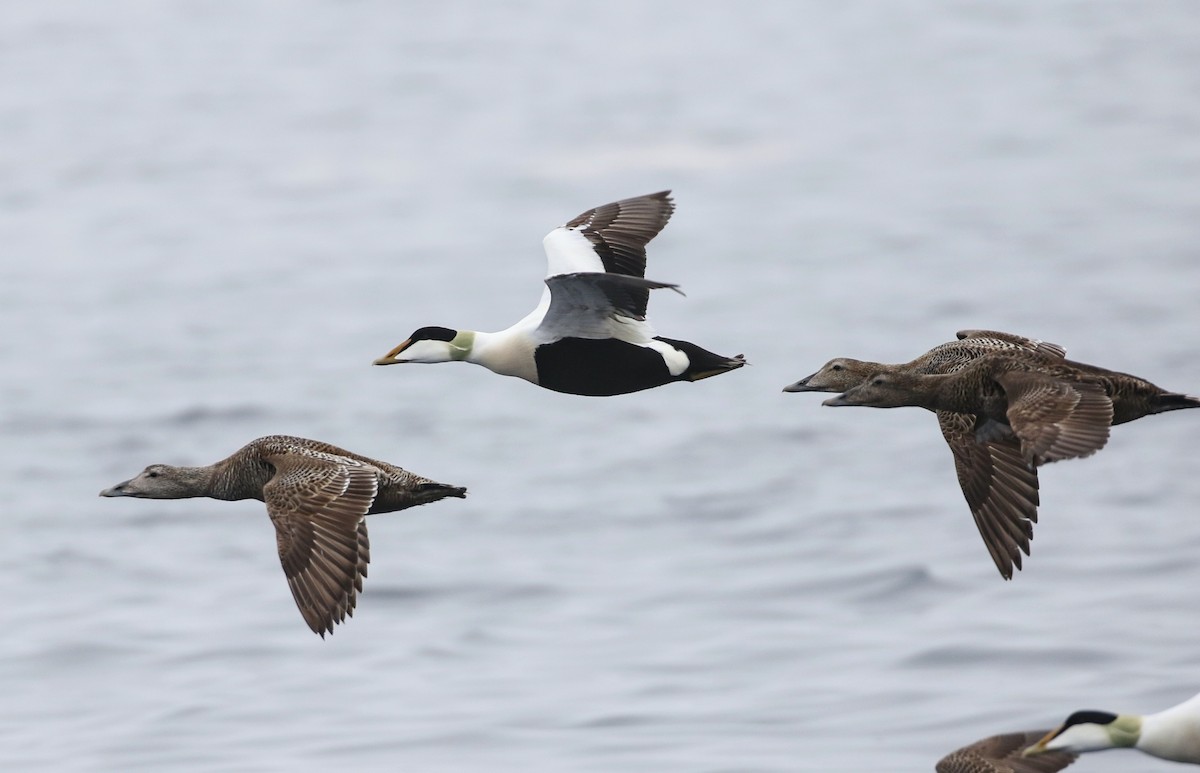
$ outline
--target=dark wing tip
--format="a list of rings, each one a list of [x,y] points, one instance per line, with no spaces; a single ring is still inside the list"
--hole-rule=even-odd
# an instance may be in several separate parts
[[[660,233],[671,218],[675,206],[668,190],[655,193],[621,200],[599,206],[582,213],[565,224],[565,228],[578,230],[592,245],[606,272],[644,277],[646,262],[646,245]],[[644,301],[640,304],[644,315]]]

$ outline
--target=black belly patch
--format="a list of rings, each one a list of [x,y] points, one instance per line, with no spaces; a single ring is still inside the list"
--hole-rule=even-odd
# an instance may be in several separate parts
[[[614,339],[595,339],[566,338],[538,347],[535,352],[535,362],[540,386],[563,393],[593,396],[606,396],[629,393],[659,386],[679,379],[670,375],[661,354],[651,349]]]

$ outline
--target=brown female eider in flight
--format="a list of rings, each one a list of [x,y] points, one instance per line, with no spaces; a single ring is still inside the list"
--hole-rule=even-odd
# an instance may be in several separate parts
[[[1054,752],[1037,758],[1023,757],[1025,749],[1042,737],[1046,731],[1028,731],[991,736],[959,749],[942,758],[936,765],[936,773],[1054,773],[1067,767],[1075,761],[1077,755],[1067,752]]]
[[[287,436],[269,436],[254,440],[226,459],[204,467],[179,467],[157,464],[148,467],[136,477],[100,492],[100,496],[169,499],[204,497],[228,501],[254,499],[264,502],[276,530],[279,556],[295,602],[309,627],[323,637],[353,612],[367,570],[369,547],[365,515],[397,511],[449,497],[465,498],[466,488],[438,483],[388,463],[374,460],[319,441]]]
[[[957,340],[938,345],[907,363],[889,364],[845,358],[836,358],[829,361],[817,372],[785,387],[784,392],[843,392],[879,372],[893,372],[935,374],[955,372],[981,356],[1000,352],[1037,354],[1053,359],[1063,359],[1066,355],[1065,349],[1059,345],[1004,332],[987,330],[961,330],[956,335]]]
[[[982,539],[1000,574],[1007,580],[1022,566],[1022,552],[1028,556],[1039,503],[1037,471],[1024,460],[1019,441],[1015,436],[1001,436],[977,443],[974,432],[975,416],[948,411],[936,411],[939,427],[952,453],[958,480]],[[943,374],[956,372],[979,357],[996,352],[1020,352],[1052,359],[1062,359],[1066,350],[1054,344],[998,331],[964,330],[957,334],[958,340],[939,345],[908,363],[888,364],[844,358],[831,359],[819,371],[784,388],[786,392],[843,392],[882,372],[892,373]]]
[[[1071,361],[1004,354],[984,355],[953,374],[931,375],[880,372],[848,391],[823,403],[829,406],[861,406],[885,408],[911,406],[975,415],[975,441],[982,442],[1011,433],[1019,439],[1025,460],[1035,465],[1092,455],[1106,444],[1110,426],[1163,412],[1200,407],[1200,398],[1167,391],[1139,377]]]
[[[541,300],[532,312],[509,328],[495,333],[422,326],[374,364],[435,363],[460,360],[481,365],[499,374],[518,377],[550,390],[577,395],[606,396],[630,393],[678,381],[695,381],[742,367],[746,363],[742,354],[732,358],[717,355],[689,342],[657,336],[645,319],[650,289],[670,288],[679,291],[677,285],[645,279],[646,245],[664,228],[675,208],[668,191],[622,200],[591,209],[548,233],[543,242],[549,265]]]

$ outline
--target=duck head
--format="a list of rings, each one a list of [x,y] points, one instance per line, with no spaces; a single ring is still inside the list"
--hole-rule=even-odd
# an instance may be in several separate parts
[[[783,392],[842,392],[861,383],[875,373],[876,365],[848,358],[836,358],[826,363],[820,370],[813,374],[785,387]]]
[[[375,360],[373,365],[387,365],[405,363],[432,363],[463,360],[470,354],[474,341],[475,334],[470,331],[459,331],[442,327],[430,326],[418,329],[403,342],[382,357]]]
[[[1064,724],[1025,750],[1022,756],[1032,756],[1051,751],[1063,751],[1076,754],[1136,745],[1140,735],[1141,722],[1139,717],[1128,715],[1119,715],[1103,711],[1085,710],[1073,713]]]
[[[844,406],[858,406],[884,408],[900,407],[913,405],[911,386],[912,378],[898,374],[875,373],[838,396],[823,401],[822,405],[835,407]]]
[[[193,468],[181,468],[156,463],[147,467],[135,477],[101,491],[99,495],[103,497],[127,497],[161,499],[170,499],[194,496],[194,489],[203,476]]]

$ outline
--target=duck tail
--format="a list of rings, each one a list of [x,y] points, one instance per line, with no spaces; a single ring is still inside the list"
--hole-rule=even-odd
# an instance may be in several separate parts
[[[1200,408],[1200,398],[1178,393],[1165,393],[1158,396],[1155,402],[1153,413],[1159,413],[1176,410],[1195,408]]]
[[[417,486],[417,490],[422,496],[423,501],[430,502],[447,497],[466,498],[467,488],[432,482],[426,482]]]
[[[747,364],[743,354],[739,354],[731,358],[715,354],[689,342],[661,337],[657,338],[687,354],[689,366],[678,378],[695,381],[714,376],[742,367]]]

